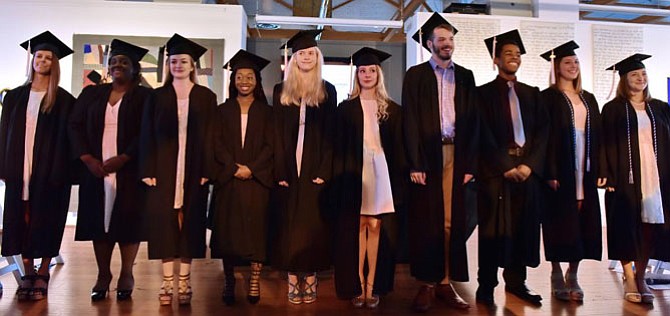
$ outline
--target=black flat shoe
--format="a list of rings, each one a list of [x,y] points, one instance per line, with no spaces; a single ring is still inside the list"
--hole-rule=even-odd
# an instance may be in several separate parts
[[[107,298],[108,289],[100,290],[93,289],[91,292],[91,301],[95,301],[94,302],[103,300]]]
[[[524,285],[519,286],[511,287],[505,287],[506,292],[510,293],[527,302],[534,305],[539,306],[541,305],[542,297],[537,293],[531,290]]]
[[[120,301],[128,300],[132,298],[131,296],[133,291],[132,289],[130,290],[117,290],[117,300]]]

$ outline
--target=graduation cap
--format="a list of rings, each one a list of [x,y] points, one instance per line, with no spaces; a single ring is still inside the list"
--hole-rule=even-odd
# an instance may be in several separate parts
[[[434,12],[431,16],[419,29],[412,37],[418,43],[428,50],[427,42],[433,32],[435,28],[441,25],[449,25],[453,30],[454,35],[459,31],[438,13]]]
[[[615,75],[618,70],[620,77],[625,76],[628,72],[640,69],[646,68],[642,61],[652,57],[651,55],[642,54],[636,53],[626,58],[607,68],[606,70],[610,70],[613,71],[612,76],[612,83],[610,91],[607,98],[609,99],[614,91],[615,79]]]
[[[284,49],[291,48],[294,53],[300,50],[312,47],[317,46],[316,37],[324,30],[301,30],[291,37],[285,44],[280,47],[280,49]]]
[[[73,53],[73,50],[56,37],[49,31],[46,31],[20,44],[20,46],[28,51],[33,54],[39,50],[46,50],[50,51],[60,59],[61,59]]]
[[[248,68],[260,71],[267,66],[270,62],[269,60],[248,52],[244,50],[240,49],[223,67],[224,69],[231,70],[236,70],[242,68]]]
[[[100,84],[102,80],[102,77],[97,71],[93,70],[88,73],[87,78],[96,85]]]
[[[110,58],[117,55],[123,55],[128,57],[134,62],[139,62],[149,50],[129,43],[118,39],[113,39],[110,46],[111,46]]]
[[[555,68],[554,64],[556,59],[558,59],[569,56],[574,56],[577,54],[573,51],[579,48],[579,45],[575,42],[571,40],[552,49],[540,55],[544,59],[551,62],[550,77],[550,83],[555,85],[556,79]]]
[[[200,57],[206,53],[208,49],[180,35],[176,33],[168,40],[166,44],[167,48],[166,50],[168,56],[179,54],[187,54],[191,56],[194,61],[198,61]]]
[[[624,76],[626,74],[631,71],[645,68],[645,65],[641,62],[651,57],[651,55],[641,54],[637,53],[630,56],[607,68],[606,70],[618,71],[620,76]]]
[[[352,64],[358,67],[360,66],[375,65],[380,65],[382,62],[391,57],[391,54],[375,49],[368,47],[363,47],[354,53],[351,57]]]

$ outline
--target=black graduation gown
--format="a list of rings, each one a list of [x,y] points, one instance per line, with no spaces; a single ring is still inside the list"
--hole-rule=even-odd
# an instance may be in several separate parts
[[[588,155],[590,162],[588,171],[584,165],[583,192],[582,210],[577,209],[575,162],[574,125],[569,103],[563,93],[554,88],[548,88],[541,92],[543,104],[547,109],[550,122],[550,126],[545,173],[545,180],[558,180],[560,186],[556,192],[545,185],[547,203],[542,219],[542,231],[546,260],[554,262],[572,262],[588,259],[600,260],[602,252],[602,234],[599,197],[597,190],[597,178],[603,176],[600,172],[600,155],[602,131],[599,108],[595,97],[587,91],[582,91],[582,96],[588,107],[589,117],[587,121],[590,126],[586,131]]]
[[[606,192],[605,196],[607,227],[607,235],[608,255],[610,260],[643,260],[642,249],[641,192],[640,155],[637,128],[637,116],[633,107],[628,104],[629,116],[628,124],[626,120],[626,101],[618,97],[604,105],[602,118],[607,167],[607,186],[616,188],[614,192]],[[670,262],[670,167],[667,162],[670,161],[670,110],[667,103],[654,99],[649,103],[656,126],[657,156],[665,224],[660,226],[656,231],[654,250],[651,254],[651,258]],[[632,162],[633,184],[629,183],[629,160],[627,124],[630,128],[630,150]],[[651,114],[648,107],[647,114]]]
[[[542,106],[539,89],[517,82],[515,88],[519,101],[525,134],[524,154],[520,157],[509,156],[508,150],[513,139],[511,128],[511,119],[508,111],[506,79],[498,78],[478,88],[481,120],[481,150],[477,177],[478,181],[479,267],[494,265],[500,267],[523,266],[535,267],[539,265],[540,215],[543,200],[541,194],[549,128],[546,106]],[[520,184],[504,180],[503,173],[523,163],[531,168],[532,173],[526,181]]]
[[[22,198],[27,104],[31,88],[29,84],[11,90],[5,95],[0,124],[0,178],[4,179],[6,186],[3,221],[4,225],[2,240],[2,256],[22,255],[26,258],[54,257],[58,255],[61,243],[69,205],[71,185],[71,170],[74,163],[70,158],[67,131],[67,118],[76,99],[62,88],[58,88],[56,101],[49,113],[39,112],[34,142],[32,174],[29,186],[29,196],[30,222],[26,225],[24,218],[24,210]]]
[[[138,179],[138,147],[143,105],[153,90],[145,87],[137,86],[126,92],[119,107],[116,143],[118,155],[125,154],[131,158],[116,174],[117,191],[108,233],[104,232],[104,202],[105,196],[102,178],[97,178],[85,167],[80,169],[79,202],[75,240],[106,240],[114,242],[139,242],[145,239],[144,235],[143,196],[144,187]],[[68,130],[71,141],[73,159],[78,159],[85,154],[89,154],[102,162],[102,142],[105,125],[105,117],[107,105],[112,89],[112,83],[96,86],[88,86],[81,93],[70,116]]]
[[[295,156],[298,138],[300,107],[295,105],[285,106],[280,103],[283,83],[275,85],[273,95],[273,108],[275,123],[275,142],[274,147],[275,181],[287,181],[290,187],[276,186],[275,198],[277,219],[274,223],[276,231],[272,256],[272,265],[276,268],[294,272],[311,272],[329,269],[331,264],[330,231],[332,215],[329,214],[328,187],[331,181],[335,113],[337,96],[333,85],[324,80],[327,95],[326,99],[317,106],[307,106],[301,172],[298,178]],[[312,180],[318,177],[324,180],[324,184],[314,184]]]
[[[210,245],[213,258],[223,258],[227,263],[248,262],[246,261],[262,262],[266,261],[268,233],[268,210],[270,190],[273,186],[272,163],[272,109],[265,101],[255,100],[249,108],[244,147],[241,142],[241,116],[239,104],[236,99],[231,98],[219,106],[218,122],[214,124],[214,151],[217,170],[215,180],[214,198],[215,210],[212,215],[212,233]],[[247,165],[252,172],[253,179],[241,180],[233,177],[237,169],[236,163]]]
[[[210,127],[212,119],[216,118],[216,95],[204,86],[194,85],[189,95],[189,106],[186,148],[183,211],[183,222],[181,232],[179,229],[177,213],[174,206],[178,145],[178,125],[176,92],[171,84],[156,89],[145,105],[142,122],[140,141],[140,178],[156,178],[157,186],[146,188],[146,212],[148,228],[149,259],[159,259],[176,257],[193,258],[204,258],[206,248],[206,217],[209,186],[200,184],[201,178],[213,179],[212,165],[213,157],[211,135],[212,131]]]
[[[409,171],[426,172],[426,186],[409,183],[408,212],[408,220],[411,274],[419,280],[429,282],[439,282],[445,277],[444,214],[442,187],[443,161],[437,80],[432,67],[428,61],[410,68],[405,75],[402,94],[403,124]],[[456,83],[455,98],[456,128],[452,200],[452,214],[449,264],[451,280],[464,282],[469,280],[468,271],[466,241],[476,225],[476,193],[474,183],[462,184],[464,174],[475,174],[478,140],[478,124],[475,93],[475,81],[471,71],[455,64],[455,77]]]
[[[336,204],[338,217],[335,238],[337,242],[334,247],[335,289],[338,297],[348,299],[358,296],[362,293],[358,274],[359,260],[359,231],[362,194],[363,140],[363,113],[359,97],[342,102],[337,109],[337,135],[335,144],[333,181],[334,185],[334,192],[337,196]],[[387,163],[394,203],[395,213],[381,215],[381,230],[376,273],[374,283],[374,293],[382,295],[393,290],[395,270],[395,252],[398,241],[398,229],[397,214],[403,211],[407,176],[407,171],[402,132],[401,107],[389,100],[387,120],[380,122],[380,137]]]

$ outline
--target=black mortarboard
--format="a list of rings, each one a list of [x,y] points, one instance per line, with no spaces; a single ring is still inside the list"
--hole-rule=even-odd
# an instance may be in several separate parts
[[[379,65],[385,60],[392,56],[385,52],[375,49],[368,47],[363,47],[357,51],[351,56],[352,62],[355,66]]]
[[[88,73],[87,78],[92,82],[97,85],[101,83],[102,77],[97,71],[93,70]]]
[[[129,57],[132,61],[137,62],[141,60],[148,51],[149,50],[129,43],[118,39],[113,39],[111,43],[111,49],[110,58],[117,55],[123,55]]]
[[[434,12],[431,16],[419,29],[412,37],[415,41],[421,44],[424,48],[428,49],[427,41],[435,28],[439,26],[444,24],[449,25],[453,28],[453,33],[454,35],[459,31],[438,13]]]
[[[254,69],[260,71],[267,66],[270,62],[269,60],[248,52],[241,49],[222,67],[226,69],[236,70],[242,68],[247,68]]]
[[[166,44],[167,48],[167,55],[169,56],[177,54],[187,54],[191,56],[194,61],[198,61],[201,56],[206,53],[208,49],[180,35],[175,33],[168,41]]]
[[[61,59],[73,53],[73,50],[71,49],[65,44],[56,37],[49,31],[46,31],[20,44],[20,46],[27,50],[30,48],[30,53],[34,54],[37,50],[47,50],[52,52],[60,59]]]
[[[518,46],[521,54],[525,54],[526,52],[521,39],[519,31],[515,29],[486,39],[484,41],[486,45],[489,52],[493,58],[497,55],[495,50],[499,51],[504,45],[509,44],[513,44]]]
[[[636,53],[609,67],[606,70],[618,71],[620,76],[624,76],[626,74],[631,71],[640,69],[645,68],[645,65],[641,62],[651,57],[651,55],[642,54]]]
[[[574,50],[579,48],[579,46],[576,42],[572,41],[567,42],[548,51],[540,55],[543,58],[547,61],[552,61],[552,54],[554,59],[562,58],[568,56],[575,56],[576,54]]]
[[[316,37],[324,30],[301,30],[290,38],[287,43],[281,46],[280,49],[284,49],[287,47],[291,48],[294,53],[300,50],[312,47],[317,46]]]

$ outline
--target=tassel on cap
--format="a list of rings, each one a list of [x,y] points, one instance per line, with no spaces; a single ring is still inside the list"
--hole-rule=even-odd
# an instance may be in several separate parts
[[[497,41],[497,37],[494,36],[493,39],[491,58],[492,58],[492,68],[495,72],[496,68],[495,59],[495,54]]]
[[[29,77],[31,73],[32,68],[31,65],[31,42],[29,39],[28,43],[28,47],[26,50],[26,77]]]
[[[230,81],[231,67],[229,63],[228,66],[224,68],[224,86],[223,97],[224,103],[228,98],[229,87],[231,83]]]
[[[353,62],[353,57],[350,57],[350,66],[349,64],[350,69],[350,73],[349,88],[349,96],[351,96],[353,92],[353,81],[356,80],[354,76],[353,69],[354,69]]]
[[[552,50],[550,57],[551,63],[550,61],[551,66],[550,73],[550,84],[552,85],[556,84],[555,62],[556,56],[554,53],[554,50]]]
[[[284,53],[284,69],[282,69],[284,73],[284,79],[285,81],[287,77],[288,59],[288,41],[285,46],[283,51]]]
[[[616,66],[613,66],[612,69],[612,74],[611,87],[607,97],[607,99],[610,99],[614,91],[614,88],[616,79],[616,75],[617,71]]]
[[[419,32],[420,46],[420,62],[423,62],[424,59],[423,54],[423,35],[422,28],[419,28]]]

